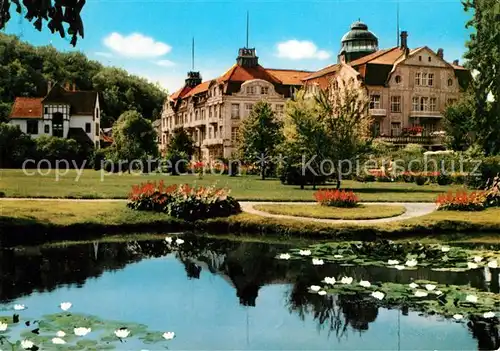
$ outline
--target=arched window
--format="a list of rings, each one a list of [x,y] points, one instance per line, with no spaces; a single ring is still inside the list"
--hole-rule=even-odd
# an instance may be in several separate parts
[[[63,118],[63,114],[59,112],[57,112],[52,114],[52,132],[53,136],[60,137],[64,137],[63,124],[64,119]]]
[[[448,85],[449,87],[453,86],[453,79],[449,78],[451,79],[448,79]]]
[[[399,75],[398,74],[395,78],[395,82],[398,84],[400,84],[402,80],[401,76]]]

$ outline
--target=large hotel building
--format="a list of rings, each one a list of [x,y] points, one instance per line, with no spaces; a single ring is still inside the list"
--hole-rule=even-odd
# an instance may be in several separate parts
[[[213,160],[220,157],[230,158],[236,148],[236,138],[241,120],[249,115],[254,103],[264,99],[272,105],[278,115],[282,115],[286,101],[297,90],[304,87],[313,93],[315,89],[326,89],[336,80],[355,79],[370,98],[370,112],[374,119],[373,129],[375,136],[397,144],[418,143],[430,148],[440,147],[440,139],[433,136],[433,132],[441,130],[442,112],[448,104],[458,99],[470,80],[470,72],[456,62],[451,63],[444,61],[442,48],[435,52],[428,47],[408,48],[408,33],[402,31],[400,45],[392,48],[379,50],[378,39],[363,22],[355,22],[348,33],[342,38],[342,46],[337,63],[315,72],[292,70],[268,69],[261,66],[254,48],[241,48],[235,64],[223,75],[213,80],[202,82],[199,72],[189,72],[184,86],[167,98],[164,104],[161,119],[160,147],[163,152],[175,128],[182,127],[191,135],[205,160]],[[420,132],[408,134],[412,127]]]

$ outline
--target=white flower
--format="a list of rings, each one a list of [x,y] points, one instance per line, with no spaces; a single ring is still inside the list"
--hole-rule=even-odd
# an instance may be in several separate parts
[[[468,262],[467,264],[469,269],[477,269],[478,267],[479,266],[475,263]]]
[[[0,322],[0,332],[5,331],[7,329],[8,325],[7,323]]]
[[[363,280],[359,282],[359,285],[363,287],[368,288],[372,285],[371,284],[369,281],[363,281]]]
[[[343,258],[343,256],[341,255],[334,255],[334,258],[337,259]]]
[[[165,240],[168,244],[171,244],[173,240],[172,237],[166,237]]]
[[[74,334],[78,336],[84,336],[91,332],[91,328],[79,327],[78,328],[74,328]]]
[[[309,256],[311,255],[311,251],[309,250],[300,250],[299,253],[301,256]]]
[[[316,292],[317,292],[321,290],[321,287],[320,286],[312,285],[311,284],[310,289],[311,291]]]
[[[312,264],[315,265],[323,265],[324,263],[325,262],[321,259],[317,259],[313,258],[312,260]]]
[[[167,340],[171,340],[175,337],[175,333],[173,332],[165,332],[162,336]]]
[[[125,328],[123,329],[119,329],[114,331],[114,334],[119,338],[125,338],[129,336],[130,332],[130,331]]]
[[[278,257],[281,259],[285,260],[289,260],[291,257],[291,255],[287,253],[283,253],[285,254],[282,254]]]
[[[69,310],[72,306],[72,303],[68,302],[64,302],[60,304],[60,308],[64,311],[65,311]]]
[[[14,310],[18,311],[25,310],[26,308],[26,306],[22,304],[18,304],[14,305]]]
[[[399,261],[397,260],[388,260],[388,264],[391,265],[398,265],[399,263]]]
[[[409,283],[409,287],[413,289],[415,289],[419,287],[419,285],[415,283],[411,283],[410,285]]]
[[[454,316],[453,314],[453,317],[455,320],[459,320],[463,319],[463,315],[459,314],[455,314]]]
[[[58,331],[56,334],[57,337],[62,338],[67,334],[63,331]]]
[[[327,294],[327,292],[323,290],[321,291],[320,292],[319,290],[318,295],[323,296]]]
[[[483,317],[486,318],[493,318],[495,317],[495,313],[493,312],[487,312],[483,314]]]
[[[57,344],[59,345],[66,344],[66,342],[61,338],[53,338],[52,341],[53,344]]]
[[[417,266],[418,263],[417,260],[414,259],[406,261],[405,265],[409,267],[413,267]]]
[[[179,245],[183,244],[184,242],[184,240],[179,238],[177,239],[176,239],[175,243]]]
[[[341,279],[341,283],[347,285],[352,284],[353,280],[353,278],[351,277],[344,277]]]
[[[497,260],[493,260],[495,261],[491,261],[488,263],[488,267],[494,269],[498,268],[498,264]]]
[[[431,291],[435,290],[436,286],[437,285],[430,284],[426,284],[428,285],[425,285],[426,290]]]
[[[473,260],[474,260],[474,262],[478,263],[482,261],[483,259],[483,258],[479,256],[475,256]]]
[[[379,300],[382,300],[385,296],[385,294],[381,292],[377,291],[376,292],[372,292],[371,296]]]
[[[405,268],[406,267],[401,265],[397,265],[393,268],[396,268],[398,270],[404,270]]]
[[[333,277],[326,277],[325,276],[324,281],[327,284],[334,285],[336,283],[336,279]]]
[[[441,249],[442,252],[446,252],[445,253],[450,251],[450,247],[446,246],[442,246]]]
[[[466,301],[472,303],[477,303],[478,299],[477,296],[473,295],[467,295],[466,297]]]
[[[427,297],[428,295],[428,293],[424,291],[416,291],[414,295],[417,297]]]
[[[442,292],[443,291],[437,290],[433,292],[435,293],[433,294],[437,294],[435,295],[439,296],[443,294]]]
[[[21,347],[24,349],[30,349],[34,347],[34,343],[30,341],[25,339],[26,340],[21,341]]]

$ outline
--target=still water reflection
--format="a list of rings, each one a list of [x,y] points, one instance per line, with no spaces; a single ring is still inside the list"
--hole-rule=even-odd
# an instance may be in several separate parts
[[[235,242],[187,236],[183,245],[173,251],[164,241],[150,241],[119,243],[98,243],[55,248],[33,248],[0,251],[0,309],[16,303],[26,304],[32,317],[54,312],[55,307],[62,301],[70,301],[75,305],[71,311],[94,314],[102,318],[142,323],[153,329],[175,331],[178,337],[169,344],[171,349],[250,349],[254,350],[297,349],[405,350],[410,349],[453,350],[496,349],[500,346],[497,328],[487,324],[477,324],[473,327],[446,320],[438,316],[422,316],[405,308],[389,310],[370,303],[357,301],[355,296],[332,296],[324,297],[307,293],[307,287],[316,284],[326,276],[351,275],[355,280],[386,281],[409,283],[412,279],[426,279],[448,284],[467,285],[498,292],[498,276],[486,278],[481,270],[462,273],[437,272],[426,269],[414,271],[400,271],[376,267],[343,267],[336,265],[314,266],[308,263],[276,260],[275,256],[289,248],[259,243]]]

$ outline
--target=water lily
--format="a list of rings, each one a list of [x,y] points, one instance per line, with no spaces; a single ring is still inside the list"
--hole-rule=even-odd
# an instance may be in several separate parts
[[[282,254],[278,257],[281,259],[285,260],[289,260],[291,257],[291,255],[287,253],[283,253],[285,254]]]
[[[459,314],[455,314],[454,316],[453,314],[453,318],[456,320],[462,320],[464,318],[463,315]]]
[[[484,318],[493,318],[495,317],[495,313],[493,312],[485,312],[483,315]]]
[[[63,331],[58,331],[56,334],[57,337],[62,338],[67,334]]]
[[[435,293],[433,294],[437,294],[435,295],[439,296],[443,294],[442,292],[443,291],[437,290],[433,292]]]
[[[167,340],[171,340],[175,337],[175,333],[173,332],[165,332],[162,336]]]
[[[467,295],[466,297],[466,301],[472,303],[477,303],[478,299],[477,296],[473,295]]]
[[[79,327],[78,328],[74,328],[74,334],[78,336],[84,336],[91,332],[91,328]]]
[[[129,336],[130,332],[129,330],[125,328],[120,328],[122,329],[115,330],[114,333],[118,338],[125,338]]]
[[[397,265],[393,268],[396,268],[398,270],[404,270],[405,268],[406,267],[401,265]]]
[[[175,243],[179,245],[183,244],[185,241],[183,239],[177,238],[179,239],[176,239]]]
[[[468,262],[467,265],[469,269],[477,269],[478,267],[478,265],[476,263]]]
[[[397,260],[388,260],[388,264],[391,265],[398,265],[399,263],[399,261]]]
[[[414,295],[416,297],[427,297],[428,295],[428,293],[424,291],[416,291]]]
[[[312,260],[312,264],[315,265],[323,265],[324,263],[325,262],[321,259],[317,259],[313,258]]]
[[[333,277],[326,277],[325,276],[324,281],[327,284],[334,285],[336,283],[336,279]]]
[[[410,288],[415,289],[419,287],[419,285],[415,283],[410,283],[409,286]]]
[[[442,246],[441,249],[441,251],[445,253],[450,251],[451,248],[448,246]]]
[[[70,302],[64,302],[60,304],[60,308],[64,311],[65,311],[69,310],[72,306],[72,303]]]
[[[166,237],[165,240],[168,244],[171,244],[173,240],[172,237]]]
[[[5,331],[7,329],[8,325],[7,323],[0,322],[0,332]]]
[[[321,289],[321,287],[316,285],[311,285],[310,288],[311,291],[316,292],[320,291]]]
[[[426,284],[425,286],[426,290],[431,291],[435,290],[436,286],[437,285],[430,284]]]
[[[25,310],[26,308],[26,306],[22,304],[18,304],[14,305],[14,310],[18,311]]]
[[[409,267],[413,267],[417,266],[418,263],[417,260],[413,259],[406,261],[405,265]]]
[[[368,288],[372,285],[371,284],[369,281],[363,281],[363,280],[359,282],[359,285],[363,287]]]
[[[66,344],[65,340],[64,340],[61,338],[53,338],[52,341],[53,344],[62,345],[62,344]]]
[[[473,258],[474,262],[478,263],[482,261],[483,259],[483,258],[479,256],[476,256]]]
[[[341,283],[347,285],[352,284],[353,280],[353,278],[351,277],[344,277],[341,279]]]
[[[492,261],[488,262],[488,267],[494,269],[498,268],[498,264],[497,260]]]
[[[335,259],[339,259],[343,258],[343,255],[342,255],[336,254],[338,255],[334,255],[334,257]]]
[[[26,339],[22,341],[21,342],[21,347],[24,349],[32,349],[34,347],[34,343],[31,341]]]
[[[311,251],[309,250],[300,250],[299,253],[299,255],[304,256],[309,256],[311,255]]]
[[[381,292],[377,291],[376,292],[372,292],[371,296],[379,300],[382,300],[385,296],[385,294]]]
[[[318,295],[323,296],[327,294],[327,292],[323,290],[322,290],[318,292]]]

